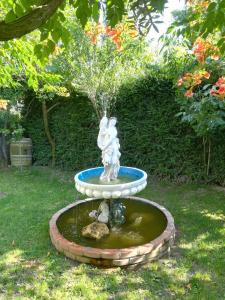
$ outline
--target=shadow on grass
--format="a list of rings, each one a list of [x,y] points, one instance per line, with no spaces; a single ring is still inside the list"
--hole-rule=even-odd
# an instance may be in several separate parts
[[[103,270],[74,262],[57,253],[51,244],[48,233],[48,222],[54,212],[71,202],[78,197],[70,183],[60,181],[52,175],[50,180],[47,172],[40,170],[36,170],[27,174],[19,174],[13,171],[5,173],[5,179],[0,181],[0,191],[7,195],[0,203],[0,294],[7,299],[103,299],[223,299],[225,295],[224,286],[224,215],[225,205],[223,200],[224,194],[207,187],[201,187],[188,185],[182,186],[165,186],[160,185],[148,188],[140,195],[157,202],[168,208],[174,216],[178,234],[177,241],[170,257],[165,258],[134,271],[115,269]]]

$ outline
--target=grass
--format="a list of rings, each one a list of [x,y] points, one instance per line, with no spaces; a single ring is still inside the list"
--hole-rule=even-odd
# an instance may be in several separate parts
[[[103,270],[90,266],[74,262],[57,253],[51,244],[48,233],[48,221],[54,212],[79,198],[74,188],[71,174],[57,172],[44,168],[33,168],[21,171],[14,169],[0,170],[0,299],[55,299],[59,300],[76,299],[112,300],[151,299],[225,299],[225,214],[225,189],[214,186],[208,186],[191,184],[178,186],[171,184],[149,182],[148,186],[140,195],[164,205],[174,215],[178,238],[170,256],[145,266],[135,271],[131,271],[119,269]]]

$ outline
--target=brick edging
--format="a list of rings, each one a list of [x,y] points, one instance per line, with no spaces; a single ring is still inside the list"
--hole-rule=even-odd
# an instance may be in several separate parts
[[[57,220],[66,211],[87,201],[94,201],[100,199],[90,198],[84,200],[80,200],[65,207],[60,210],[53,215],[49,223],[49,232],[52,243],[58,251],[70,258],[80,262],[89,263],[100,266],[106,266],[110,267],[115,266],[122,266],[141,263],[157,259],[168,252],[169,249],[175,238],[175,229],[173,217],[167,209],[152,201],[137,197],[123,197],[126,199],[132,199],[147,203],[159,209],[163,213],[167,220],[167,225],[162,234],[150,242],[139,246],[119,249],[104,249],[81,246],[64,238],[60,233],[57,226]]]

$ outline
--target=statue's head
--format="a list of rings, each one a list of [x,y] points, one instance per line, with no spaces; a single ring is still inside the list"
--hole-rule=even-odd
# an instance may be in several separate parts
[[[108,123],[108,119],[105,115],[104,117],[101,118],[103,119],[101,119],[99,127],[102,128],[102,127],[106,127]]]
[[[109,120],[109,126],[115,126],[117,122],[117,118],[113,117],[112,116]]]

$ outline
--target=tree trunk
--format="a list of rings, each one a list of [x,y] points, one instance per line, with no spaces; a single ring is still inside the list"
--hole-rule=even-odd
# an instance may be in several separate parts
[[[51,135],[49,128],[48,117],[48,112],[47,108],[46,103],[44,100],[42,103],[42,109],[44,125],[45,132],[49,142],[51,146],[52,160],[52,167],[56,166],[55,165],[56,157],[56,147],[55,142]]]
[[[8,165],[8,160],[7,147],[6,138],[4,134],[0,134],[0,166],[5,167],[9,166]]]
[[[16,19],[17,20],[7,23],[5,21],[1,21],[0,24],[0,41],[5,41],[10,40],[15,38],[19,38],[24,35],[31,32],[36,29],[40,27],[55,13],[57,9],[65,0],[50,0],[50,2],[46,4],[46,0],[44,5],[37,7],[32,10],[25,15]]]
[[[208,154],[207,169],[207,177],[209,174],[210,167],[211,157],[211,140],[209,137],[208,142]]]

